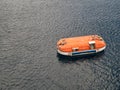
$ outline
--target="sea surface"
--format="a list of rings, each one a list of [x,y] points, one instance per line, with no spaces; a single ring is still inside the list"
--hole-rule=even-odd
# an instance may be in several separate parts
[[[120,90],[120,0],[0,0],[0,90]],[[107,47],[104,52],[88,57],[89,56],[83,57],[76,57],[74,58],[59,56],[56,51],[56,43],[60,38],[77,36],[86,35],[90,34],[97,34],[103,37],[107,44]]]

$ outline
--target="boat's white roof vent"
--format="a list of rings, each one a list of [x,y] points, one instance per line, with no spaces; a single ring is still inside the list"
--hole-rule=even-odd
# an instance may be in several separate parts
[[[89,44],[95,44],[95,41],[89,41]]]

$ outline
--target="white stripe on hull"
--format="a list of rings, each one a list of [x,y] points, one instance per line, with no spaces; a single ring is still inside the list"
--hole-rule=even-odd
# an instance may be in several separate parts
[[[63,51],[57,50],[59,54],[61,54],[61,55],[65,55],[65,56],[87,55],[87,54],[93,54],[93,53],[97,53],[103,51],[106,48],[106,46],[97,50],[94,50],[95,52],[92,51],[92,50],[90,51],[90,50],[87,50],[82,52],[62,52]],[[73,54],[73,53],[76,53],[76,54]],[[91,51],[92,51],[92,52]]]

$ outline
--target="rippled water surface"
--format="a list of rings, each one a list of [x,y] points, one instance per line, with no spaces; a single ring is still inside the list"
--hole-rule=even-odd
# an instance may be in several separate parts
[[[1,0],[0,3],[0,90],[120,90],[120,0]],[[80,57],[72,58],[62,57],[56,54],[56,43],[60,38],[67,37],[85,35],[90,34],[97,34],[102,36],[105,40],[107,44],[106,51],[91,57]]]

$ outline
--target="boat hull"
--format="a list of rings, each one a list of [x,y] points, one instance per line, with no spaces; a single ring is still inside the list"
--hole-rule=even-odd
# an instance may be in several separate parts
[[[68,56],[72,56],[85,55],[93,54],[98,53],[102,51],[107,47],[105,46],[99,49],[87,50],[74,52],[63,52],[58,49],[57,52],[62,55]]]

